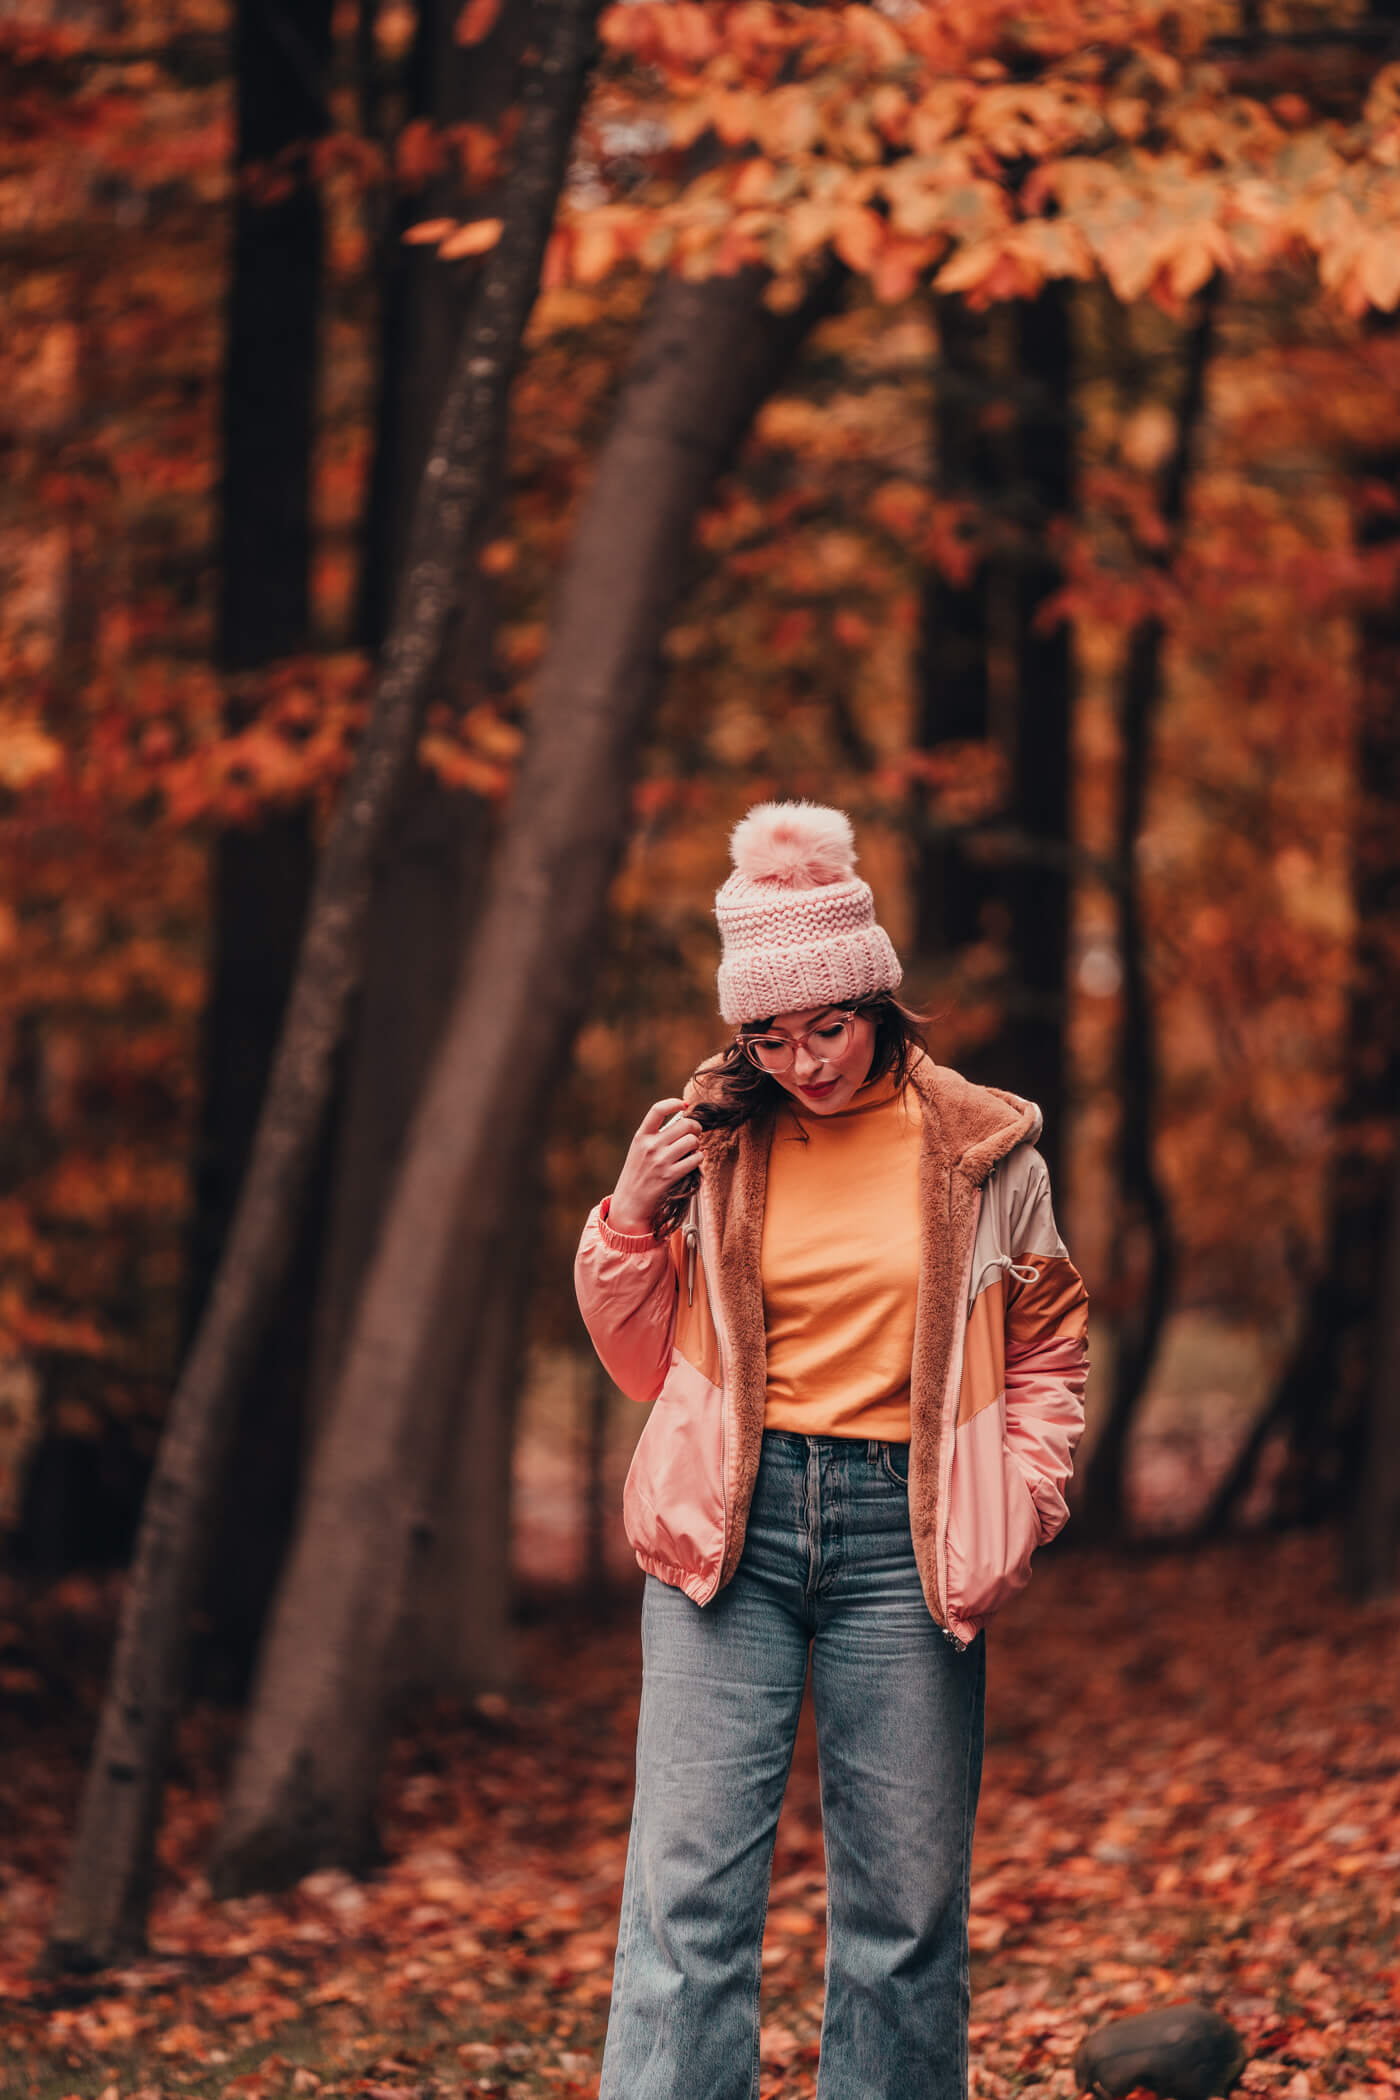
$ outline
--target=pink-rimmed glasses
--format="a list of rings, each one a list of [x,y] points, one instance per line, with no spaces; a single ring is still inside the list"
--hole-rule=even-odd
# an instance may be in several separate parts
[[[745,1053],[758,1068],[770,1074],[785,1072],[794,1064],[799,1047],[805,1047],[811,1056],[822,1062],[837,1061],[851,1045],[856,1017],[852,1012],[833,1011],[795,1037],[776,1031],[740,1037]]]

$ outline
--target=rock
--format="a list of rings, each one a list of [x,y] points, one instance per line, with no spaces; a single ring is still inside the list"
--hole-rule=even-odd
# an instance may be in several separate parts
[[[1114,2020],[1083,2039],[1073,2063],[1081,2092],[1091,2090],[1109,2100],[1142,2086],[1166,2100],[1208,2100],[1228,2092],[1245,2064],[1247,2052],[1241,2036],[1226,2019],[1202,2006],[1188,2002]]]

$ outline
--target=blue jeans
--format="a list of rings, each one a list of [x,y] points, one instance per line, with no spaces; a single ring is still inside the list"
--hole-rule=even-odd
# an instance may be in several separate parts
[[[964,2100],[967,2088],[969,1862],[981,1765],[985,1640],[957,1653],[928,1613],[914,1560],[907,1504],[907,1446],[767,1432],[741,1560],[733,1580],[707,1608],[648,1576],[643,1607],[644,1672],[635,1794],[600,2100],[756,2100],[760,1958],[773,1850],[810,1654],[827,1870],[828,1946],[817,2100]]]

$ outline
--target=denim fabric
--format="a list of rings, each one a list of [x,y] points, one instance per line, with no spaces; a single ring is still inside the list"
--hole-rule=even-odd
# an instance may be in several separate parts
[[[958,1653],[929,1615],[909,1535],[906,1446],[767,1432],[741,1560],[733,1580],[707,1608],[648,1576],[643,1607],[644,1678],[634,1803],[600,2100],[754,2100],[758,2092],[758,2003],[761,1950],[773,1848],[810,1654],[827,1867],[828,1947],[818,2100],[963,2100],[967,2087],[969,1867],[982,1749],[985,1637]]]

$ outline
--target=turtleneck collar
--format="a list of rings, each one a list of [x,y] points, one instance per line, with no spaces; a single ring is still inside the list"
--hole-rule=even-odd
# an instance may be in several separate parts
[[[892,1074],[886,1073],[876,1080],[865,1083],[845,1108],[828,1115],[822,1115],[807,1107],[794,1096],[788,1096],[782,1106],[806,1133],[824,1126],[841,1126],[889,1107],[903,1091]]]

